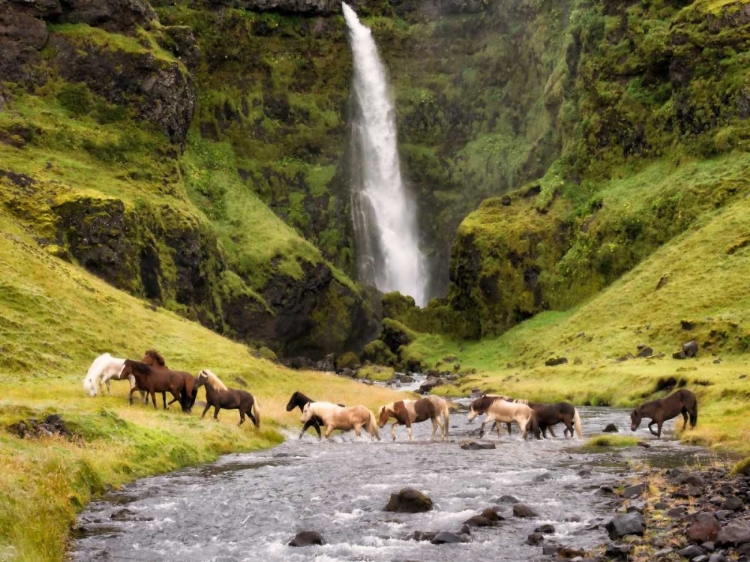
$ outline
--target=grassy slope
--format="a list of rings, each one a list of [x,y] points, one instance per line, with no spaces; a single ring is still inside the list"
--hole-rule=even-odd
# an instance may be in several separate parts
[[[697,394],[701,405],[699,426],[682,437],[694,442],[728,447],[744,453],[750,452],[750,426],[745,415],[750,399],[750,378],[740,379],[741,374],[750,374],[747,361],[750,344],[750,329],[745,314],[750,308],[747,280],[750,275],[750,201],[745,196],[719,210],[705,212],[689,230],[668,243],[601,293],[578,307],[565,312],[545,312],[496,338],[473,342],[458,342],[434,335],[421,335],[412,350],[425,356],[431,365],[454,353],[464,369],[476,368],[478,373],[464,377],[456,387],[446,387],[443,392],[466,392],[475,387],[546,401],[565,399],[580,403],[632,406],[655,393],[657,379],[670,376],[687,381],[687,386]],[[692,338],[703,346],[696,360],[672,360],[671,354]],[[666,352],[666,358],[616,360],[628,353],[636,354],[639,342],[652,346],[655,353]],[[570,363],[555,367],[544,367],[545,359],[560,355],[567,357]],[[693,329],[683,330],[682,321],[694,322]],[[657,290],[657,284],[666,275],[667,285]]]
[[[194,323],[122,293],[75,267],[58,260],[37,246],[30,236],[8,217],[0,213],[0,380],[4,389],[0,401],[0,426],[58,411],[83,438],[75,443],[56,439],[35,441],[21,440],[0,430],[0,539],[0,560],[39,561],[63,559],[66,537],[76,513],[93,494],[139,477],[213,459],[220,454],[272,446],[282,438],[276,430],[282,424],[297,425],[299,413],[287,414],[283,409],[290,393],[298,388],[313,396],[374,407],[393,398],[392,392],[317,373],[297,373],[251,356],[248,348],[220,337]],[[126,384],[115,382],[113,397],[88,398],[80,383],[93,357],[107,350],[118,356],[139,357],[150,346],[159,349],[171,365],[193,371],[209,367],[235,387],[235,377],[242,377],[260,401],[263,424],[261,432],[247,426],[237,429],[235,412],[224,412],[219,424],[175,411],[157,412],[140,405],[128,406],[125,400]]]

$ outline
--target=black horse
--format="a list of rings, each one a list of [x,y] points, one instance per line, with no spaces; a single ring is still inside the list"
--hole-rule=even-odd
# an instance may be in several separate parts
[[[296,406],[302,412],[306,404],[315,401],[299,391],[295,391],[292,395],[286,407],[286,412],[291,412]],[[323,425],[323,420],[317,416],[313,416],[306,422],[305,422],[299,436],[300,440],[309,427],[314,427],[320,440],[322,437],[320,426]],[[338,405],[344,407],[343,403]]]

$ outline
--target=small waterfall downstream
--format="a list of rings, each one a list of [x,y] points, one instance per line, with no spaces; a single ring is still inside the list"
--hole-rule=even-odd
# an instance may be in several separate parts
[[[347,4],[342,3],[343,12],[348,28],[354,63],[352,141],[351,183],[352,215],[358,254],[360,280],[376,287],[382,292],[396,291],[413,297],[419,306],[426,304],[426,261],[419,247],[415,204],[407,194],[401,175],[397,146],[397,131],[394,111],[386,73],[370,30],[361,24],[356,14]]]

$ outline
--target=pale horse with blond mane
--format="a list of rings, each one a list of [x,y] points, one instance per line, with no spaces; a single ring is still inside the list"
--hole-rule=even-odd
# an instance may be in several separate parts
[[[110,379],[121,380],[121,375],[124,365],[125,359],[117,358],[108,353],[104,353],[95,359],[89,369],[86,376],[83,381],[84,390],[88,392],[93,397],[97,395],[98,391],[103,393],[102,384],[106,385],[108,394],[111,395]],[[135,384],[135,377],[129,376],[131,391]],[[141,391],[142,399],[145,394]]]
[[[376,419],[373,413],[364,406],[343,407],[329,402],[310,402],[304,406],[301,422],[307,422],[314,416],[320,418],[326,428],[325,435],[327,439],[335,428],[345,431],[354,430],[357,437],[361,437],[361,429],[363,429],[373,437],[380,440]]]

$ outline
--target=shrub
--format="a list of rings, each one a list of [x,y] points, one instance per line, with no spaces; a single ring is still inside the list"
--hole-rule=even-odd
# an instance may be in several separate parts
[[[351,352],[346,352],[337,358],[336,362],[336,366],[337,370],[348,369],[358,369],[360,366],[360,361],[358,357],[355,353]]]
[[[85,83],[78,84],[65,84],[61,89],[57,96],[58,100],[63,108],[74,115],[79,116],[88,114],[92,110],[93,104],[93,96]]]
[[[374,340],[366,345],[363,350],[362,357],[363,361],[369,361],[375,364],[392,366],[396,361],[396,356],[382,340]]]

